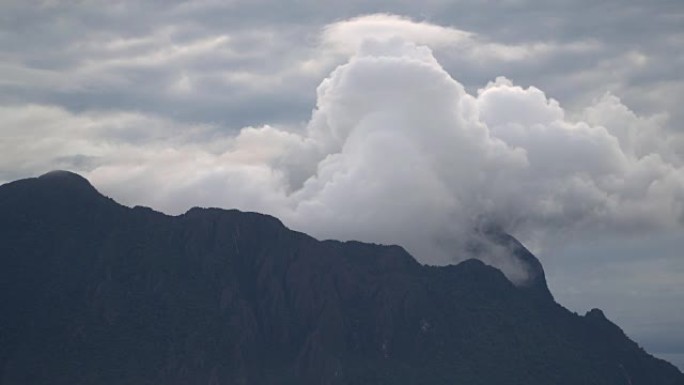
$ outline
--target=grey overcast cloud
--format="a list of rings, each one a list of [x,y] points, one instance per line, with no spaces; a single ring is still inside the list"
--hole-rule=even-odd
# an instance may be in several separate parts
[[[319,237],[401,244],[424,264],[457,263],[464,254],[456,252],[470,229],[485,217],[520,239],[540,257],[556,301],[579,313],[598,306],[644,348],[684,369],[684,108],[684,3],[680,1],[371,1],[136,1],[0,0],[0,183],[65,168],[86,176],[101,192],[127,205],[144,205],[175,215],[197,205],[265,212],[280,217],[287,226]],[[524,279],[524,271],[501,260],[491,259],[514,281]]]

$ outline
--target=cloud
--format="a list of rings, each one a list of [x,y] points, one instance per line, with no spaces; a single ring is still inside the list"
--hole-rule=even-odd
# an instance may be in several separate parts
[[[327,25],[323,30],[320,44],[326,49],[348,55],[357,52],[368,39],[385,40],[396,38],[437,49],[454,52],[469,62],[478,64],[495,62],[504,63],[520,62],[534,58],[538,61],[541,57],[548,56],[560,52],[570,52],[577,53],[594,52],[602,47],[596,40],[587,40],[568,43],[535,42],[515,43],[504,44],[492,41],[481,35],[452,27],[446,27],[427,22],[418,22],[406,17],[390,14],[379,13],[360,16]]]
[[[473,39],[473,34],[465,31],[424,22],[416,22],[408,18],[390,14],[371,14],[337,22],[326,26],[322,35],[322,43],[342,50],[347,53],[355,53],[369,37],[380,40],[388,40],[394,38],[398,38],[422,45],[439,46],[451,46],[455,44]]]
[[[230,207],[272,213],[291,226],[319,237],[402,244],[423,263],[449,264],[470,256],[464,248],[471,231],[485,219],[533,245],[542,245],[547,238],[559,233],[604,230],[628,232],[680,227],[684,219],[684,168],[674,140],[661,126],[661,117],[640,117],[609,93],[588,107],[579,119],[570,119],[560,104],[535,87],[521,87],[501,76],[472,95],[443,69],[430,48],[407,39],[430,43],[461,36],[447,30],[384,15],[350,21],[326,29],[325,36],[350,36],[354,52],[348,62],[336,68],[318,87],[316,107],[305,127],[266,126],[248,127],[234,134],[212,125],[190,125],[139,113],[98,112],[74,113],[61,108],[36,105],[7,108],[0,112],[3,127],[9,127],[1,153],[3,162],[19,172],[65,166],[84,172],[101,190],[126,203],[147,205],[175,214],[195,205]],[[510,278],[520,280],[520,270],[500,258],[487,261],[503,269]],[[405,30],[397,35],[383,32],[388,24]],[[378,35],[361,39],[369,25]]]
[[[304,138],[316,142],[320,152],[316,170],[292,196],[298,205],[289,220],[298,227],[328,236],[403,244],[427,263],[447,263],[459,257],[465,230],[473,228],[483,216],[530,242],[541,242],[548,233],[606,228],[629,231],[677,226],[681,223],[684,180],[680,161],[663,155],[670,151],[666,135],[659,145],[652,144],[650,135],[625,137],[625,127],[657,126],[659,120],[639,118],[610,95],[588,109],[587,115],[614,117],[599,123],[569,120],[559,104],[534,87],[522,88],[501,77],[480,90],[477,95],[470,95],[440,67],[428,48],[393,38],[384,42],[367,41],[349,63],[338,68],[318,89],[318,104]],[[623,112],[618,119],[615,109]]]

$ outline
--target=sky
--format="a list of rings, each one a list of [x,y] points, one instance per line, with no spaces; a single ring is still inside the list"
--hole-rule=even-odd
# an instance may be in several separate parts
[[[680,1],[377,1],[373,2],[261,1],[26,1],[0,0],[0,183],[64,168],[84,175],[103,193],[127,205],[144,205],[174,215],[195,206],[235,208],[277,215],[287,226],[319,237],[401,244],[423,263],[445,264],[463,261],[473,229],[493,223],[515,236],[539,256],[556,300],[579,314],[598,306],[645,349],[684,368],[684,235],[684,77],[684,4]],[[502,256],[485,261],[502,269],[513,282],[524,282],[525,267],[512,265]]]

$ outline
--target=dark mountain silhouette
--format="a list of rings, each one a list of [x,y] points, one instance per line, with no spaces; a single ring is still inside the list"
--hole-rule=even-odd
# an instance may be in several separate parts
[[[494,230],[485,235],[528,263],[534,274],[529,285],[514,287],[500,271],[474,259],[446,267],[422,266],[401,248],[353,242],[321,241],[288,229],[275,217],[233,210],[193,209],[180,216],[168,216],[143,207],[127,208],[99,194],[84,178],[68,172],[56,172],[0,186],[0,384],[8,384],[375,384],[684,384],[684,376],[673,366],[646,353],[597,309],[581,317],[556,304],[548,290],[540,263],[514,238]]]

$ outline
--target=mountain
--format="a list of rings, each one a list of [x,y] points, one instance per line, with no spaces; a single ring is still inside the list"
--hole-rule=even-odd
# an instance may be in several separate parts
[[[195,208],[180,216],[168,216],[143,207],[127,208],[98,193],[83,177],[67,172],[52,172],[39,177],[0,185],[0,384],[169,384],[562,384],[684,384],[684,376],[677,368],[646,353],[597,309],[581,317],[556,304],[548,290],[540,263],[516,239],[495,230],[484,234],[529,265],[534,277],[528,285],[513,286],[500,271],[475,259],[445,267],[421,266],[402,247],[320,240],[288,229],[274,217],[231,210]]]

